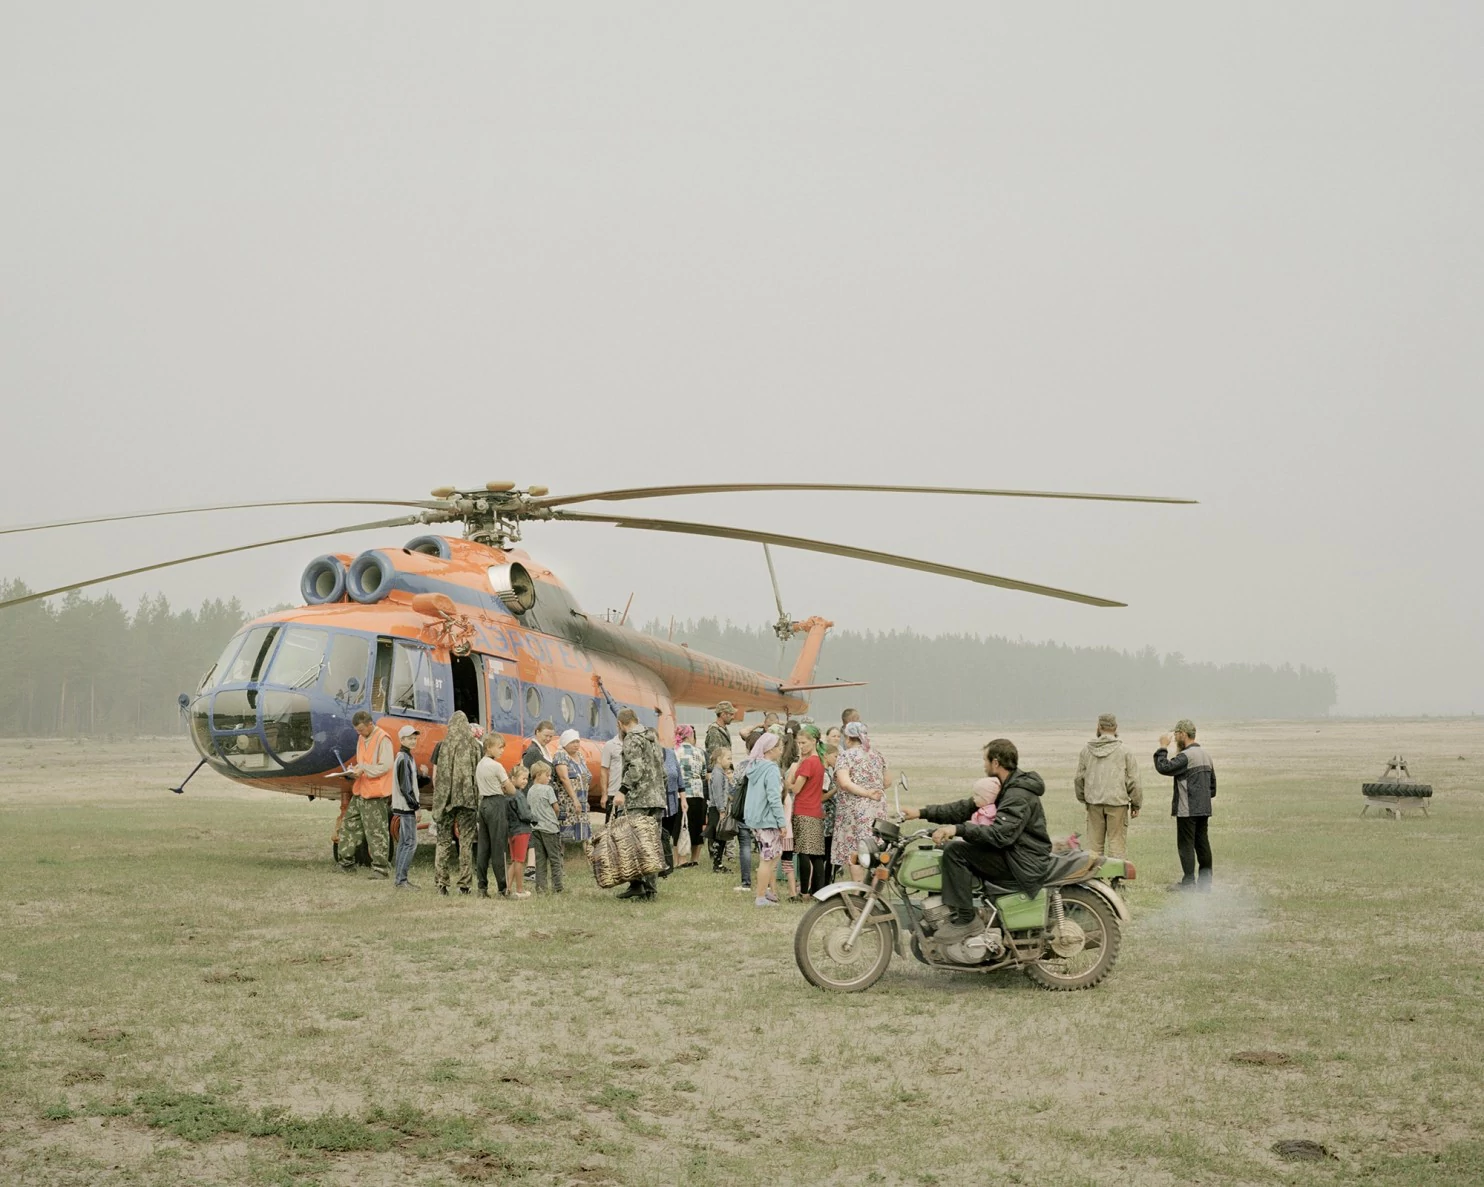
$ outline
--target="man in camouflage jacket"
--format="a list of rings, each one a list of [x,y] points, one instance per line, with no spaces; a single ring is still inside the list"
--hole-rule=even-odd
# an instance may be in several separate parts
[[[618,724],[623,735],[621,788],[614,798],[616,807],[631,815],[648,815],[659,825],[666,811],[666,787],[663,757],[658,741],[653,732],[642,726],[634,710],[624,709],[618,714]],[[657,891],[657,875],[648,875],[629,884],[628,889],[620,894],[619,898],[653,900]],[[666,873],[673,864],[671,842],[666,834],[664,841]]]

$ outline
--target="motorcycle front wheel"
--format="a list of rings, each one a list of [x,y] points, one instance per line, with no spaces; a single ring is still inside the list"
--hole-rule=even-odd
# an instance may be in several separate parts
[[[1106,978],[1116,962],[1121,942],[1121,925],[1112,907],[1095,891],[1074,886],[1062,889],[1064,924],[1059,934],[1054,920],[1048,920],[1046,954],[1043,959],[1026,967],[1025,972],[1033,981],[1050,990],[1068,991],[1092,988]]]
[[[795,936],[794,949],[797,964],[806,978],[818,988],[840,992],[860,992],[873,986],[885,972],[893,953],[893,926],[890,922],[863,927],[854,945],[847,952],[845,945],[856,918],[847,906],[844,896],[837,896],[811,906],[800,921]],[[864,896],[856,895],[853,902],[858,912],[866,904]]]

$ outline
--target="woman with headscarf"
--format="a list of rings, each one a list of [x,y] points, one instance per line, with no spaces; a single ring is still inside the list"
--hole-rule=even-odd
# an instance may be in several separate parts
[[[683,787],[682,811],[691,846],[691,858],[679,868],[697,865],[707,822],[706,773],[706,757],[695,743],[695,728],[689,725],[677,725],[675,755],[681,771]]]
[[[771,732],[763,732],[750,752],[747,772],[748,786],[745,804],[745,822],[759,845],[760,856],[755,879],[755,907],[771,907],[779,905],[777,895],[773,888],[776,877],[776,865],[783,852],[783,835],[785,820],[782,799],[782,776],[776,761],[780,753],[781,737]]]
[[[868,749],[868,735],[863,722],[851,721],[843,729],[844,748],[836,766],[836,812],[833,841],[833,860],[835,865],[849,865],[852,880],[862,881],[865,873],[857,863],[857,853],[870,841],[873,823],[885,814],[884,796],[889,774],[885,760],[878,750]]]
[[[561,736],[552,759],[557,783],[557,807],[560,835],[566,841],[582,842],[591,838],[588,795],[590,773],[582,755],[580,735],[576,729],[567,729]]]
[[[482,754],[480,744],[464,712],[457,710],[449,720],[447,733],[440,746],[434,776],[432,813],[437,829],[434,871],[434,880],[440,895],[448,895],[450,851],[457,837],[459,872],[458,884],[460,894],[469,895],[474,875],[474,858],[478,825],[477,809],[479,796],[475,773]]]

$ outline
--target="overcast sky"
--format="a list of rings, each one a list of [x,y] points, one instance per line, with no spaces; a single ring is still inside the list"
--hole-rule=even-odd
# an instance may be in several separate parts
[[[1484,708],[1479,377],[1484,356],[1484,6],[1469,4],[994,6],[986,4],[0,4],[0,385],[4,409],[3,522],[223,501],[327,495],[421,497],[433,486],[505,479],[566,491],[670,481],[872,481],[1184,495],[1198,508],[878,496],[714,496],[630,504],[626,510],[836,539],[1122,599],[1129,609],[1097,609],[793,551],[777,556],[787,609],[852,628],[956,630],[1180,652],[1192,659],[1305,663],[1337,672],[1343,713],[1467,712]],[[592,611],[634,600],[634,615],[771,620],[773,602],[759,547],[580,526],[534,526],[526,541]],[[377,517],[373,510],[323,508],[196,517],[0,539],[0,572],[42,587],[176,555]],[[249,607],[296,600],[300,570],[317,552],[404,542],[403,530],[278,547],[116,583],[126,605],[157,588],[179,603],[236,593]]]

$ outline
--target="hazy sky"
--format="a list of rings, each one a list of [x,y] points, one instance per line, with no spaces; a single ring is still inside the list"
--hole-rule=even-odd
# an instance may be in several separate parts
[[[665,481],[834,480],[1179,494],[1202,500],[1183,508],[878,496],[716,496],[627,505],[629,512],[761,527],[901,552],[1126,600],[1128,610],[1096,609],[798,552],[778,554],[787,608],[853,628],[960,630],[1184,652],[1191,659],[1308,663],[1337,672],[1344,713],[1484,710],[1479,376],[1484,358],[1484,7],[1469,3],[1049,6],[823,4],[31,4],[0,3],[0,394],[4,407],[3,522],[221,501],[327,495],[422,497],[432,486],[506,479],[568,491]],[[759,547],[579,526],[534,526],[526,541],[592,611],[635,597],[634,615],[771,620],[772,599]],[[0,572],[46,586],[170,556],[376,517],[375,511],[325,508],[198,517],[0,539]],[[404,530],[275,548],[117,583],[126,605],[155,588],[181,603],[234,592],[250,607],[297,599],[298,573],[317,552],[404,542]]]

